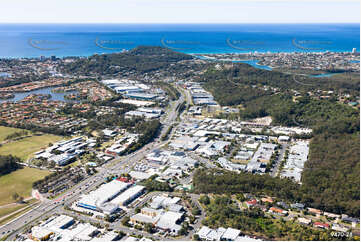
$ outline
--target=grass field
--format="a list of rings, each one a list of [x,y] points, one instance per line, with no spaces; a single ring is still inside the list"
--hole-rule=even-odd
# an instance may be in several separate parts
[[[27,204],[19,204],[9,207],[4,208],[0,208],[0,218],[16,211],[27,206]]]
[[[18,132],[22,130],[23,129],[12,128],[10,127],[0,126],[0,142],[4,141],[7,136],[16,132]]]
[[[17,217],[18,217],[23,214],[24,214],[32,209],[33,206],[30,206],[26,208],[13,214],[10,216],[9,216],[2,220],[0,220],[0,226],[5,224],[11,221]],[[3,240],[5,240],[4,238]]]
[[[14,202],[11,195],[15,192],[21,196],[25,198],[31,196],[32,184],[36,181],[41,179],[51,173],[48,171],[31,168],[25,167],[22,169],[20,169],[0,177],[0,205],[2,205]]]
[[[12,213],[20,209],[30,205],[31,204],[35,203],[38,200],[34,199],[33,199],[26,201],[26,203],[18,204],[16,204],[16,205],[3,208],[0,208],[0,218]]]
[[[10,155],[10,154],[18,157],[25,161],[32,156],[35,152],[39,151],[43,148],[47,147],[49,143],[53,143],[58,141],[62,139],[62,137],[48,134],[43,134],[45,135],[35,136],[35,135],[31,137],[25,138],[18,141],[14,141],[3,145],[0,148],[0,155]]]

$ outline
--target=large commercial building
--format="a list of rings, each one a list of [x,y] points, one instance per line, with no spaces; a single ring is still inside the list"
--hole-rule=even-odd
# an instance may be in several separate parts
[[[145,188],[144,186],[136,185],[129,188],[129,189],[122,193],[114,199],[112,201],[113,204],[118,204],[122,206],[125,206],[132,202],[132,201],[138,197],[144,192]]]
[[[130,184],[122,182],[117,180],[114,180],[101,186],[96,190],[88,194],[83,196],[77,203],[77,206],[88,209],[98,211],[102,211],[104,210],[108,212],[106,213],[111,213],[118,208],[114,205],[111,209],[109,205],[105,204],[113,199],[122,192],[126,190],[130,185]]]
[[[56,233],[61,232],[68,228],[70,226],[75,222],[73,218],[69,216],[63,215],[59,215],[61,216],[57,216],[51,217],[42,223],[38,226],[36,226],[32,227],[31,232],[31,238],[35,240],[48,240],[50,236],[51,236]]]
[[[127,93],[129,94],[124,94],[124,97],[132,99],[148,101],[153,100],[155,100],[158,96],[154,94],[144,93]]]
[[[86,141],[85,143],[83,137],[78,137],[70,140],[66,140],[60,141],[51,146],[44,150],[35,153],[35,158],[37,159],[41,158],[46,159],[49,161],[54,161],[57,165],[62,166],[67,164],[74,160],[75,160],[76,156],[84,153],[84,148],[89,145]],[[54,154],[53,151],[57,151],[61,154]]]
[[[125,113],[125,117],[127,118],[140,117],[144,117],[146,119],[155,119],[160,117],[160,114],[156,113],[151,113],[145,112],[134,110],[130,111],[129,111]]]

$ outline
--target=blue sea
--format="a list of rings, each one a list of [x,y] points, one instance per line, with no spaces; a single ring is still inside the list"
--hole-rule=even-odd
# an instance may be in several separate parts
[[[62,57],[67,56],[88,56],[96,54],[119,52],[141,45],[163,46],[180,52],[196,54],[217,53],[277,52],[322,52],[326,51],[349,52],[354,48],[360,52],[360,24],[356,24],[220,24],[0,24],[0,58],[10,58],[52,56]]]

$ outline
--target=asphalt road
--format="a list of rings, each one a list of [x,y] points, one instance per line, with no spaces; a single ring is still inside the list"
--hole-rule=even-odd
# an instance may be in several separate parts
[[[176,120],[178,114],[176,107],[184,101],[184,96],[182,95],[178,100],[171,103],[171,107],[165,118],[163,119],[160,134],[154,141],[146,145],[139,150],[129,155],[117,158],[113,161],[111,166],[107,167],[107,163],[100,168],[98,173],[84,180],[75,186],[71,188],[61,197],[60,201],[56,202],[59,199],[44,201],[36,208],[0,227],[0,238],[8,234],[8,240],[14,240],[16,235],[22,232],[23,228],[34,226],[39,221],[56,213],[64,212],[63,208],[63,204],[70,204],[77,200],[83,194],[92,190],[104,182],[104,177],[105,177],[111,174],[119,174],[129,172],[132,166],[133,166],[141,159],[152,149],[158,148],[167,142],[160,142],[160,137],[166,133],[170,125],[172,125]]]
[[[273,177],[277,176],[280,166],[281,163],[284,158],[285,152],[288,146],[287,144],[282,144],[278,158],[278,160],[277,160],[275,165],[270,175]]]

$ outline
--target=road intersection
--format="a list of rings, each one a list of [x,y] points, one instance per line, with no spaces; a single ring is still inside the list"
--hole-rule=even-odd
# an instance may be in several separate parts
[[[111,174],[117,174],[128,173],[134,165],[146,155],[149,151],[160,147],[166,144],[167,141],[161,141],[161,137],[165,134],[170,126],[175,124],[178,114],[177,107],[186,100],[182,93],[179,99],[170,103],[170,108],[165,117],[161,122],[162,123],[160,134],[150,143],[144,146],[139,150],[131,154],[115,158],[112,162],[110,166],[104,165],[98,169],[98,173],[82,181],[78,184],[71,188],[64,194],[61,197],[54,200],[43,200],[40,205],[15,219],[0,227],[0,236],[2,237],[7,236],[7,240],[14,240],[16,237],[24,228],[33,226],[38,222],[57,213],[64,213],[64,205],[69,205],[81,197],[80,196],[94,189],[104,182],[104,178]],[[129,228],[122,228],[118,227],[117,230],[124,230],[129,232]],[[76,216],[80,216],[77,213]],[[136,232],[132,230],[131,232]]]

